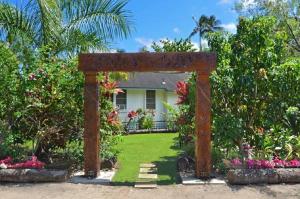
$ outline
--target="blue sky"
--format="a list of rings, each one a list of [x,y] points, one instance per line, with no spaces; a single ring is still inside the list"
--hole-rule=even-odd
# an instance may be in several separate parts
[[[235,0],[127,0],[129,1],[126,8],[131,11],[135,29],[131,36],[127,39],[119,40],[115,40],[111,47],[114,49],[123,49],[127,52],[137,52],[142,46],[149,46],[154,41],[158,41],[165,38],[172,39],[177,38],[179,39],[188,37],[190,33],[193,29],[195,24],[191,17],[199,18],[203,14],[210,16],[211,15],[215,15],[222,23],[225,29],[235,33],[235,25],[237,21],[237,15],[233,9]],[[14,3],[26,2],[28,0],[8,0]],[[196,45],[199,39],[195,36],[192,41]],[[247,0],[251,2],[254,0]]]
[[[235,25],[237,21],[237,14],[233,11],[234,4],[234,0],[130,0],[126,8],[131,11],[133,16],[134,24],[136,30],[132,33],[131,37],[125,40],[117,40],[113,46],[113,48],[117,48],[124,49],[128,52],[135,52],[144,46],[149,46],[151,42],[166,38],[172,39],[177,38],[184,38],[188,37],[194,26],[194,22],[192,19],[193,15],[198,19],[202,14],[209,15],[214,15],[221,21],[225,28],[232,32],[235,32]],[[193,38],[194,43],[198,43],[198,37]]]

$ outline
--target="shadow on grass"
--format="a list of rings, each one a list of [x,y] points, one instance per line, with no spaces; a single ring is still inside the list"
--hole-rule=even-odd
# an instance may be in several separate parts
[[[157,166],[158,172],[158,177],[157,184],[160,185],[166,185],[179,184],[180,182],[180,177],[177,172],[177,168],[176,164],[177,158],[176,156],[169,156],[165,157],[161,157],[161,160],[152,162]],[[117,182],[119,181],[115,181],[111,182],[111,185],[116,186],[134,186],[135,184],[135,182],[131,181]]]
[[[176,164],[177,158],[176,156],[170,156],[166,157],[162,157],[160,161],[157,161],[153,163],[157,165],[158,173],[158,177],[162,179],[158,179],[157,185],[167,185],[176,184],[180,183],[180,178],[177,172],[177,168]]]

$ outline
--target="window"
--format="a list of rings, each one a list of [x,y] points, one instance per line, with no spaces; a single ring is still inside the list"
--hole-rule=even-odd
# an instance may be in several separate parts
[[[127,108],[127,90],[123,90],[124,93],[120,93],[116,95],[116,106],[121,110],[126,110]]]
[[[156,93],[155,90],[146,90],[146,109],[155,109],[156,107],[155,101],[155,97]]]

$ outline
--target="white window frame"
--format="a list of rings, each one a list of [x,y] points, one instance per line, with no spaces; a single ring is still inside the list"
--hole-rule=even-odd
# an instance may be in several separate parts
[[[156,99],[157,91],[153,89],[148,89],[146,90],[145,91],[145,109],[148,110],[156,110],[157,106]],[[147,106],[147,91],[154,91],[154,109],[149,109]]]
[[[118,105],[117,102],[117,98],[118,94],[116,95],[115,96],[115,104],[117,108],[121,111],[127,110],[128,102],[127,103],[128,99],[128,93],[126,89],[123,89],[123,90],[125,93],[125,102],[126,100],[125,104],[122,104]],[[124,94],[123,92],[122,94]]]

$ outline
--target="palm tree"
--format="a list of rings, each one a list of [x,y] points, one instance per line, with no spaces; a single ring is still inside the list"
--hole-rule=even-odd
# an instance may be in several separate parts
[[[202,51],[202,40],[203,36],[209,32],[218,31],[223,29],[220,25],[221,23],[219,19],[218,21],[214,15],[211,15],[210,17],[203,15],[198,19],[200,20],[196,20],[194,16],[193,18],[194,22],[195,22],[196,26],[193,30],[191,34],[189,35],[189,39],[196,34],[199,33],[199,43],[200,51]]]
[[[18,3],[14,4],[7,0],[0,1],[0,39],[12,46],[24,46],[29,45],[32,50],[44,46],[51,46],[51,48],[56,54],[75,53],[92,50],[104,50],[114,38],[125,38],[129,36],[132,29],[131,28],[130,12],[126,10],[127,0],[82,0],[78,1],[72,0],[28,0],[27,4]]]

